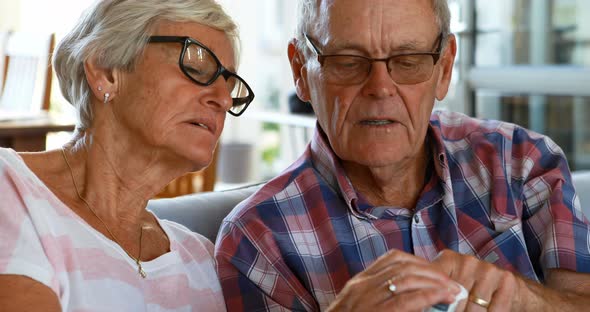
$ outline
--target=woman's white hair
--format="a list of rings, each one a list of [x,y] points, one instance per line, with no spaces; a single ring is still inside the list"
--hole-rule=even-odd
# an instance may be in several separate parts
[[[91,91],[86,79],[84,68],[84,62],[94,57],[100,67],[132,71],[139,58],[143,53],[154,27],[159,21],[166,20],[177,22],[196,22],[224,32],[232,43],[237,65],[239,52],[239,39],[237,27],[231,18],[226,14],[221,6],[213,0],[98,0],[86,10],[74,28],[63,39],[58,45],[53,56],[53,64],[64,97],[77,109],[79,117],[78,131],[89,128],[93,119],[93,114],[90,102],[91,96]]]
[[[327,21],[323,19],[318,18],[328,12],[319,12],[322,8],[320,0],[300,0],[299,5],[299,11],[298,22],[296,30],[297,47],[299,51],[303,51],[307,55],[312,52],[307,48],[304,34],[315,34],[322,29],[324,25],[322,23]],[[447,0],[430,0],[440,32],[442,32],[443,38],[446,39],[450,33],[450,20],[451,18]]]

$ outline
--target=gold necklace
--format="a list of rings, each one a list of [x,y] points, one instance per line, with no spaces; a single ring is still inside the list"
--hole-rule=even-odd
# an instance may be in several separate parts
[[[128,256],[136,262],[138,268],[138,272],[142,278],[146,278],[147,274],[143,269],[140,261],[142,246],[142,242],[143,228],[141,225],[140,229],[139,248],[139,253],[137,258],[133,257],[130,253],[125,250],[116,237],[110,230],[106,224],[97,214],[91,207],[87,201],[82,197],[76,184],[74,176],[73,171],[66,156],[64,148],[62,146],[61,151],[66,164],[69,170],[76,193],[78,197],[101,223],[113,239],[125,252]]]

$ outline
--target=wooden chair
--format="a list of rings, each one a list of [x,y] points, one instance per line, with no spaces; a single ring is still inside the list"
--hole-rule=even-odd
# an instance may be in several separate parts
[[[204,169],[200,171],[189,173],[174,180],[161,191],[155,198],[167,198],[202,192],[209,192],[214,190],[216,178],[218,151],[216,148],[213,159],[210,165]]]
[[[4,72],[5,74],[4,66],[6,54],[6,45],[8,38],[10,34],[10,31],[0,31],[0,93],[1,95],[4,79]]]
[[[50,34],[19,32],[13,32],[8,37],[6,44],[4,63],[3,80],[4,82],[0,98],[0,110],[11,112],[18,112],[36,114],[43,110],[48,111],[50,103],[52,72],[50,59],[55,43],[55,34]]]

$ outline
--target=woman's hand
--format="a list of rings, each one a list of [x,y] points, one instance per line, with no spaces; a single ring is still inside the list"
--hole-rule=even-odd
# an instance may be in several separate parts
[[[380,257],[369,267],[349,280],[328,309],[328,311],[369,311],[373,312],[384,311],[421,311],[439,303],[451,304],[461,288],[454,282],[438,267],[419,257],[401,251],[393,250]],[[390,288],[395,289],[391,292]]]

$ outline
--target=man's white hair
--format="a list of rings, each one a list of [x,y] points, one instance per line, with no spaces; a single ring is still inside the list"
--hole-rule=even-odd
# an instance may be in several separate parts
[[[315,0],[299,0],[299,12],[296,32],[295,36],[297,40],[297,47],[299,51],[303,51],[306,56],[309,56],[310,51],[306,47],[304,34],[312,34],[316,33],[323,28],[322,22],[326,22],[318,18],[328,12],[319,12],[322,8],[321,1]],[[445,40],[450,33],[450,20],[451,18],[447,0],[431,0],[432,6],[438,27],[443,36]]]
[[[85,76],[84,63],[94,57],[100,67],[133,71],[135,65],[146,47],[148,39],[156,24],[160,21],[166,20],[176,22],[196,22],[224,32],[232,43],[237,65],[239,52],[239,39],[237,27],[233,21],[224,11],[220,5],[213,0],[98,0],[85,11],[76,25],[63,39],[58,45],[53,56],[53,65],[60,83],[61,90],[65,98],[77,109],[79,117],[78,130],[85,130],[91,125],[93,118],[93,112],[90,104],[91,92]]]

